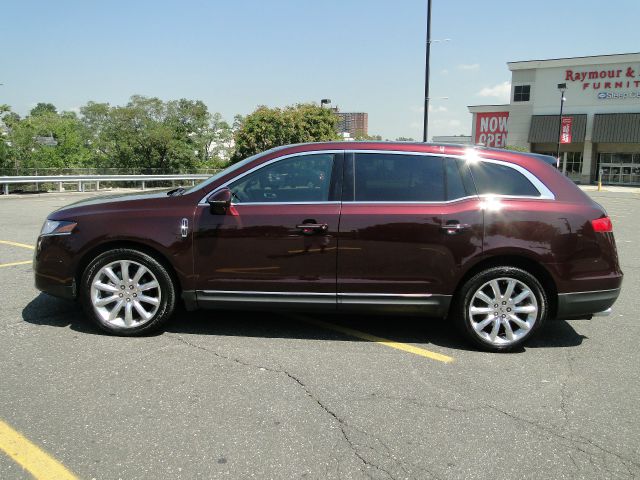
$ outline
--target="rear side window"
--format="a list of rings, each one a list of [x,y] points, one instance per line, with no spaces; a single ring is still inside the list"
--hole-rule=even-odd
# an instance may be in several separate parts
[[[464,182],[463,175],[465,172],[469,176],[468,171],[461,160],[457,160],[453,158],[444,158],[445,172],[446,196],[446,200],[453,200],[465,197],[469,195],[473,192],[473,188],[469,189]]]
[[[539,197],[540,193],[536,187],[521,173],[513,168],[503,165],[480,161],[469,165],[474,179],[478,194],[487,194],[517,196],[528,196]]]
[[[414,155],[390,154],[356,154],[354,169],[354,201],[397,202],[441,201],[445,200],[445,190],[443,160],[441,157]]]

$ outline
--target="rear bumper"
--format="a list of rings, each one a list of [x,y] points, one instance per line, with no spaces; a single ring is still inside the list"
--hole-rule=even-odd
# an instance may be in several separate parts
[[[617,299],[620,293],[620,288],[614,289],[583,292],[565,293],[558,294],[558,302],[557,319],[587,318],[610,309]]]

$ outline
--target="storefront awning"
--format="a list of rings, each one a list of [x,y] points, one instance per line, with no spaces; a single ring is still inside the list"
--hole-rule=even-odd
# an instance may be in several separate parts
[[[592,141],[595,143],[640,143],[640,113],[623,113],[619,114],[596,114],[594,120],[593,136]]]
[[[528,141],[530,143],[557,143],[559,136],[559,115],[534,115],[532,118]],[[583,143],[585,138],[586,124],[587,117],[584,113],[580,115],[563,115],[563,117],[573,117],[572,134],[572,143]]]

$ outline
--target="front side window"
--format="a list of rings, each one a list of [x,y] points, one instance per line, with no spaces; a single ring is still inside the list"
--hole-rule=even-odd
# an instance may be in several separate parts
[[[514,87],[514,102],[525,102],[530,100],[530,85],[519,85]]]
[[[374,153],[372,153],[355,154],[354,177],[354,201],[391,202],[445,201],[445,188],[443,162],[443,158],[432,156]]]
[[[478,193],[479,194],[518,196],[539,197],[540,193],[530,180],[514,168],[504,165],[481,161],[469,164]]]
[[[330,188],[331,175],[334,159],[334,154],[307,154],[293,157],[277,161],[246,175],[229,185],[235,203],[267,203],[282,202],[286,203],[307,202],[321,202],[328,201]]]

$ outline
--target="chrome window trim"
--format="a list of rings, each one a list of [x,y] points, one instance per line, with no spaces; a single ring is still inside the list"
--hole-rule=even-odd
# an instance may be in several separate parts
[[[236,203],[232,203],[233,207],[246,206],[272,205],[334,205],[340,205],[341,202],[337,201],[327,201],[325,202],[252,202]]]
[[[328,204],[340,203],[351,204],[413,204],[417,205],[428,204],[446,204],[467,199],[488,198],[550,200],[555,200],[555,196],[547,186],[533,174],[525,168],[519,165],[499,160],[476,156],[473,160],[502,165],[514,169],[523,175],[530,181],[539,192],[541,196],[510,195],[490,194],[473,195],[445,201],[358,201],[332,202],[256,202],[236,204],[231,205],[256,205]],[[356,154],[360,153],[372,154],[408,155],[453,158],[469,162],[469,155],[460,155],[440,153],[388,150],[376,150],[344,149],[342,150],[317,150],[293,153],[272,159],[255,167],[228,181],[221,185],[201,199],[197,206],[208,206],[206,199],[221,189],[255,171],[278,161],[298,156],[318,154],[335,154],[342,153]]]
[[[525,176],[534,186],[539,191],[540,196],[509,195],[487,194],[477,195],[480,197],[510,198],[523,198],[540,199],[555,200],[555,196],[543,182],[525,168],[512,163],[485,157],[475,156],[473,161],[479,161],[501,165],[514,169]],[[344,153],[363,153],[413,155],[452,158],[460,159],[464,161],[470,161],[469,155],[461,155],[442,153],[400,151],[390,150],[350,150],[346,149]],[[446,203],[451,201],[439,201],[435,202],[419,202],[422,203]],[[413,202],[399,202],[402,203],[415,203]],[[389,202],[377,202],[380,203],[391,203]],[[351,201],[343,203],[353,203]]]
[[[321,154],[336,154],[343,153],[345,150],[311,150],[313,151],[298,152],[274,158],[264,163],[262,163],[248,170],[219,186],[214,190],[208,193],[202,198],[198,204],[198,206],[209,206],[205,199],[214,194],[220,189],[225,187],[251,173],[274,163],[294,157]],[[253,204],[263,204],[274,205],[279,203],[282,204],[292,204],[289,202],[250,202]],[[335,202],[296,202],[299,204],[334,203]],[[246,205],[250,203],[237,204],[232,202],[232,205]]]

